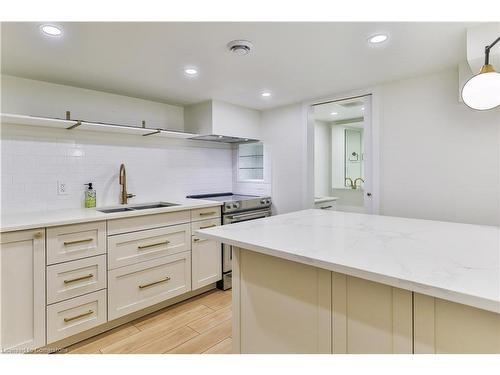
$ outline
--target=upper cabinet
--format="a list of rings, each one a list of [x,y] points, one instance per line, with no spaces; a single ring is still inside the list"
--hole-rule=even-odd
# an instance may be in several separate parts
[[[239,106],[219,101],[212,100],[187,106],[186,105],[184,114],[185,128],[186,132],[201,134],[199,139],[216,140],[218,136],[221,141],[226,137],[224,141],[229,142],[228,137],[238,138],[235,142],[253,141],[261,139],[261,115],[260,111]]]

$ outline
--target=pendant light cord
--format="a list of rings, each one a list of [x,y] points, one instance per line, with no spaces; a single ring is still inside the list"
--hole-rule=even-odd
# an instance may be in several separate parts
[[[491,48],[500,41],[500,37],[498,37],[494,42],[489,45],[485,47],[485,65],[488,65],[489,63],[489,53]]]

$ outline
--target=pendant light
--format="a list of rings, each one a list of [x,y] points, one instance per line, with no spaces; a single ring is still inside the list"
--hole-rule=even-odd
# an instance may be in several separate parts
[[[496,72],[491,64],[489,64],[489,54],[492,47],[500,41],[500,36],[493,43],[485,47],[485,63],[480,70],[479,73],[468,80],[463,87],[461,92],[464,103],[470,108],[478,110],[488,110],[500,106],[500,73]]]

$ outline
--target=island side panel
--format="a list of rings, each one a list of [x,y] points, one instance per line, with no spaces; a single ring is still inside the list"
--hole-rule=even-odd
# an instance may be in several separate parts
[[[333,354],[345,354],[398,353],[409,354],[413,353],[412,340],[412,293],[404,290],[346,275],[332,272],[332,304]]]
[[[495,313],[465,305],[423,295],[418,293],[414,293],[414,328],[415,332],[414,339],[415,353],[451,353],[455,354],[470,353],[486,354],[495,353],[500,354],[500,314]]]
[[[235,310],[233,340],[237,341],[234,351],[244,353],[331,353],[331,272],[314,267],[261,254],[243,249],[237,249],[233,269],[233,284],[233,306]]]

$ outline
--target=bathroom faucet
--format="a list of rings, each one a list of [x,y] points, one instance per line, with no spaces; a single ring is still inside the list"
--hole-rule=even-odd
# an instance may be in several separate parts
[[[355,189],[354,186],[353,180],[350,178],[345,178],[345,186],[348,187],[352,187],[350,188]],[[350,184],[346,184],[349,180]]]
[[[357,178],[354,180],[354,184],[352,188],[355,189],[357,189],[358,185],[357,187],[357,181],[359,180],[364,183],[364,180],[361,178]]]
[[[127,193],[126,186],[126,173],[125,166],[123,163],[120,165],[119,178],[119,184],[121,185],[120,202],[122,204],[127,204],[128,202],[128,198],[136,197],[134,196],[136,195]]]

